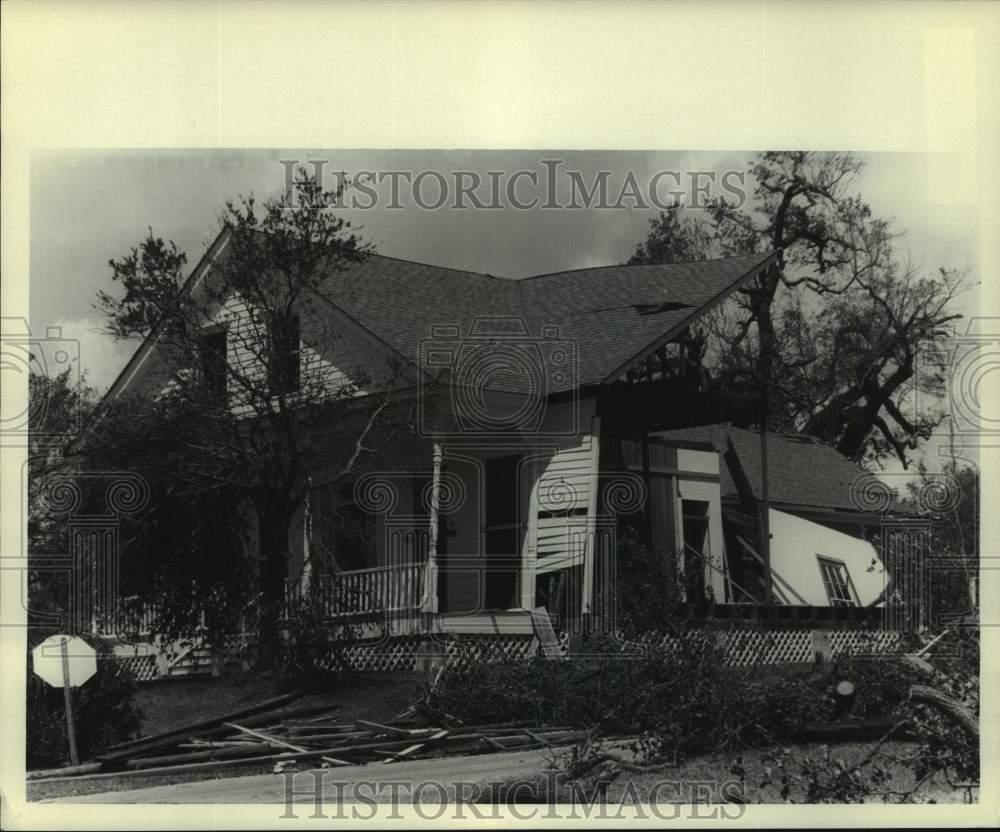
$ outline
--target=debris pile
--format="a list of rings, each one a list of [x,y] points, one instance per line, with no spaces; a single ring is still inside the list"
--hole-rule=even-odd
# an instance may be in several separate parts
[[[139,738],[112,747],[86,764],[66,769],[29,772],[29,780],[70,777],[113,777],[221,770],[239,766],[267,767],[274,771],[392,762],[410,759],[566,746],[584,738],[586,732],[571,727],[531,726],[513,723],[483,725],[429,724],[414,706],[397,715],[390,724],[338,717],[340,706],[333,704],[287,707],[300,694],[288,694],[212,719],[156,735]]]

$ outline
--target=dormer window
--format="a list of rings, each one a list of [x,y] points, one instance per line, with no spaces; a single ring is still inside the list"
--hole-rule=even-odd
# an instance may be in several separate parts
[[[225,330],[213,330],[202,335],[199,340],[201,375],[205,391],[209,401],[213,404],[225,406],[227,399],[227,334]]]
[[[300,329],[298,316],[293,315],[285,317],[271,317],[268,322],[268,331],[270,350],[268,358],[268,374],[269,388],[272,395],[284,394],[298,392],[300,384]]]

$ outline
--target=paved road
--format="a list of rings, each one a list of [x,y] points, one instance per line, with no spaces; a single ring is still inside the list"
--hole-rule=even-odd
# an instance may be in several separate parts
[[[472,784],[532,777],[550,767],[554,752],[543,750],[527,750],[469,756],[352,766],[296,773],[294,777],[272,774],[209,780],[53,799],[57,803],[253,803],[286,804],[286,787],[290,778],[294,784],[296,811],[303,818],[311,814],[316,792],[316,777],[320,778],[324,802],[389,802],[395,789],[401,803],[408,805],[415,794],[421,802],[436,803],[441,802],[442,792],[435,784],[439,784],[448,790],[449,799],[453,799],[457,787],[468,800],[475,792]],[[309,809],[298,808],[298,804],[310,804]]]

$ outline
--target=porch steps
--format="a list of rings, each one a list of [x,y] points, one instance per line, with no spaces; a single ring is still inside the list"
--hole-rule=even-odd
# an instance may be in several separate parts
[[[545,607],[538,607],[530,611],[535,636],[538,640],[540,655],[545,658],[561,658],[562,652],[558,639],[552,626],[551,620]]]

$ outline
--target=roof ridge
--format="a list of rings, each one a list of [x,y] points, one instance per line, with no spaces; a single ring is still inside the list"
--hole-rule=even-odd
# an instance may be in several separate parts
[[[374,257],[391,260],[398,262],[438,269],[449,271],[464,275],[487,278],[507,282],[517,282],[517,279],[500,276],[464,269],[460,269],[453,267],[432,263],[387,255],[377,251],[373,251],[368,253],[367,257]]]
[[[512,279],[519,283],[539,278],[550,277],[559,275],[614,268],[623,268],[627,269],[690,265],[695,263],[714,262],[752,257],[757,256],[762,258],[778,253],[780,249],[771,249],[765,252],[707,258],[693,259],[668,263],[636,264],[610,264],[572,269],[568,269]]]

